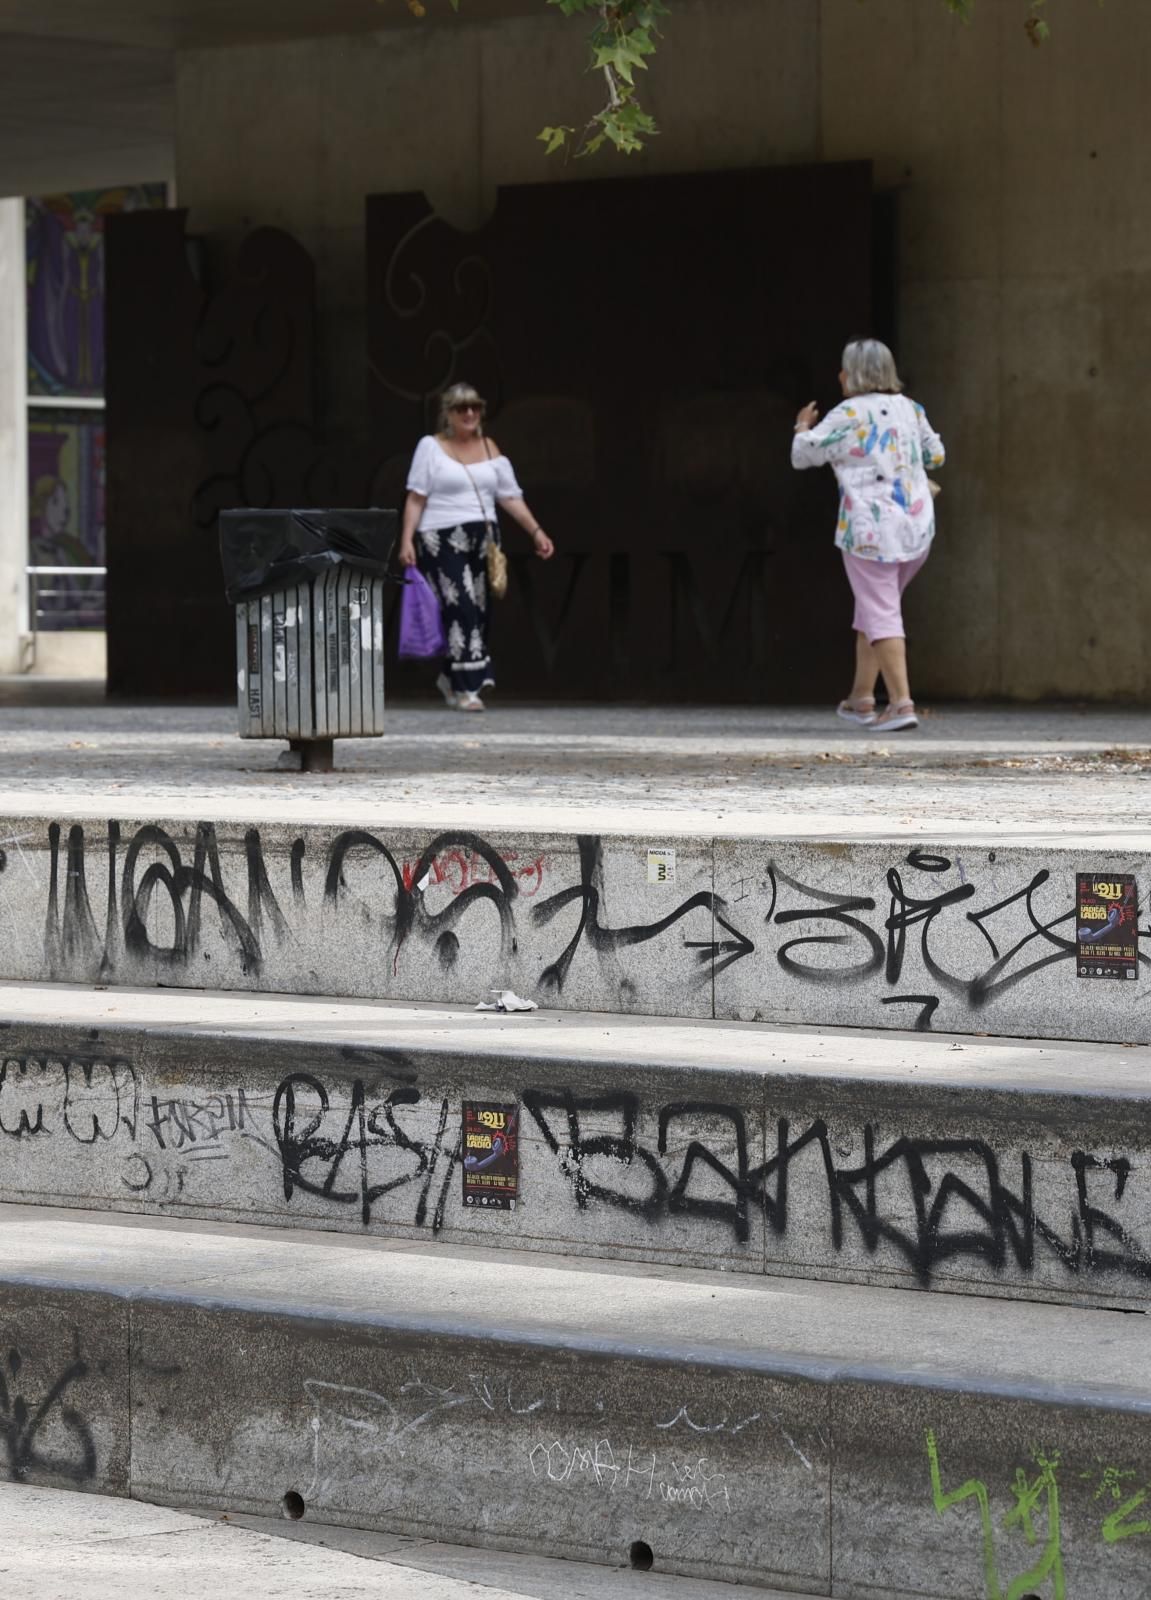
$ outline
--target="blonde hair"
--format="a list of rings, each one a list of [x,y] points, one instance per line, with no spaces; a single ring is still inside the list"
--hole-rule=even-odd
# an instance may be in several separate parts
[[[446,434],[451,431],[450,414],[453,407],[460,404],[473,403],[480,407],[480,424],[479,433],[483,431],[482,422],[486,403],[474,387],[463,381],[450,386],[441,396],[438,425],[439,432]]]
[[[849,397],[870,393],[899,394],[903,389],[892,353],[888,347],[879,340],[867,338],[854,340],[848,343],[842,354],[842,368],[845,379],[846,392]]]

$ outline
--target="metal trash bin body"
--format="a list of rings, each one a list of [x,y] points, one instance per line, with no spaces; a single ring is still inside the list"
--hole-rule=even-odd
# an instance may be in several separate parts
[[[267,511],[237,510],[220,514],[220,540],[228,597],[236,605],[239,732],[242,738],[275,738],[304,743],[383,734],[385,571],[398,532],[399,514],[392,510]]]
[[[365,576],[345,566],[306,582],[236,606],[239,737],[299,740],[378,736],[384,732],[384,580]]]

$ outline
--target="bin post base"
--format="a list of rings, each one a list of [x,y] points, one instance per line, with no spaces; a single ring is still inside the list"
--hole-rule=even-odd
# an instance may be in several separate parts
[[[289,749],[299,754],[302,772],[331,773],[334,769],[334,739],[289,739]]]

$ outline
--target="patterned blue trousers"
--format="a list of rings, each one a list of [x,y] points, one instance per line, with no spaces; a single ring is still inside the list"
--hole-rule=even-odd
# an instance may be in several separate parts
[[[488,648],[486,546],[487,524],[478,521],[438,530],[422,530],[418,533],[417,552],[419,568],[440,599],[449,654],[443,667],[455,692],[476,692],[495,685]]]

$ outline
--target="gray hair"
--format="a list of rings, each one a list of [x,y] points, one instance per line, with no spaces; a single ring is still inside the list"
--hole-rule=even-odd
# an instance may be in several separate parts
[[[870,393],[899,394],[903,387],[899,378],[894,358],[889,348],[877,339],[855,339],[848,343],[842,354],[842,369],[845,377],[847,396],[854,396]]]
[[[479,406],[481,419],[481,433],[483,413],[486,409],[486,403],[475,388],[466,382],[458,382],[447,389],[440,397],[438,428],[441,433],[450,433],[450,413],[453,407],[460,404],[473,403]]]

